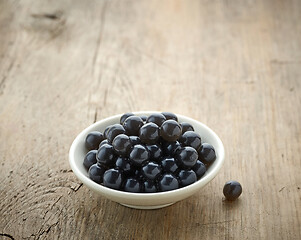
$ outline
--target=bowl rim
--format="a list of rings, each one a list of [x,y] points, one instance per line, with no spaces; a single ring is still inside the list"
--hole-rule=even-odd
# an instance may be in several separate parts
[[[122,191],[109,188],[95,182],[85,175],[77,166],[75,162],[75,150],[79,145],[82,139],[84,139],[88,133],[92,131],[96,126],[104,124],[106,122],[110,122],[113,120],[119,119],[123,114],[118,114],[103,119],[96,122],[90,125],[81,131],[72,142],[69,152],[69,163],[73,172],[80,181],[84,184],[91,188],[95,191],[100,192],[104,195],[111,196],[117,196],[121,198],[134,199],[138,199],[142,200],[146,198],[149,199],[156,199],[168,195],[169,198],[175,197],[179,195],[186,194],[192,192],[194,192],[200,188],[200,186],[204,186],[212,180],[217,174],[222,166],[224,161],[225,153],[224,147],[222,142],[216,133],[206,125],[198,121],[186,116],[180,114],[176,114],[179,118],[183,118],[189,120],[189,122],[196,125],[200,125],[210,133],[214,137],[217,142],[218,148],[216,145],[214,149],[219,149],[216,160],[214,161],[218,161],[202,178],[198,180],[194,183],[184,187],[177,189],[169,191],[152,193],[135,193]],[[154,113],[161,113],[158,111],[139,111],[137,112],[132,112],[133,114],[141,116],[142,115],[148,115]]]

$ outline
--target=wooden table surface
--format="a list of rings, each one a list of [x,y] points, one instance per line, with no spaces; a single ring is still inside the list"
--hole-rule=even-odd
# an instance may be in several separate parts
[[[182,1],[178,0],[160,1],[71,0],[67,1],[10,1],[0,0],[0,239],[281,239],[301,239],[301,5],[301,1],[235,1]],[[187,199],[165,208],[157,210],[133,210],[96,195],[80,183],[72,172],[68,162],[69,147],[78,133],[94,122],[109,116],[126,112],[144,110],[169,111],[189,116],[203,122],[216,131],[224,143],[226,154],[225,163],[217,177],[201,191]],[[230,179],[238,180],[243,185],[243,194],[236,202],[224,201],[222,190],[224,183]]]

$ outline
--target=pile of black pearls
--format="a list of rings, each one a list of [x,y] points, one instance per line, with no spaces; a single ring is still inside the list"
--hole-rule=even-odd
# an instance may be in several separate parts
[[[155,113],[148,116],[137,116],[132,113],[126,113],[121,116],[120,123],[109,126],[102,133],[98,131],[89,132],[85,140],[85,145],[88,152],[85,157],[83,163],[88,171],[89,176],[93,181],[109,188],[127,192],[142,193],[150,193],[168,191],[174,190],[194,183],[204,175],[208,167],[216,158],[214,147],[207,143],[202,143],[200,135],[195,132],[191,124],[184,122],[179,123],[176,115],[169,112],[164,112],[160,113]]]

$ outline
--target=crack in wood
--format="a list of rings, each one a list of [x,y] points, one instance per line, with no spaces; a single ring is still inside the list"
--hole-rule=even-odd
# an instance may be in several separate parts
[[[103,106],[105,106],[107,102],[108,90],[106,87],[104,94]]]
[[[138,55],[147,57],[147,58],[151,59],[154,63],[158,63],[158,64],[163,66],[174,71],[175,71],[177,70],[173,68],[173,67],[169,65],[165,62],[158,58],[157,58],[154,56],[153,55],[141,50],[135,46],[132,46],[132,48]]]
[[[101,12],[101,16],[100,21],[101,19],[100,32],[96,42],[96,47],[95,52],[93,57],[92,66],[93,74],[95,71],[95,67],[97,59],[100,46],[103,38],[103,34],[105,22],[106,18],[105,20],[106,9],[107,10],[108,1],[105,1]]]
[[[59,201],[62,197],[61,195],[51,206],[49,210],[47,210],[44,214],[43,219],[45,219],[47,213],[53,209],[53,208]]]
[[[93,123],[95,123],[97,120],[97,116],[98,112],[97,114],[97,109],[96,107],[94,115],[94,119]]]
[[[14,240],[14,237],[9,234],[4,233],[0,233],[0,236],[3,236],[8,238],[12,240]]]
[[[204,225],[218,224],[220,224],[232,222],[237,221],[235,220],[227,220],[223,221],[214,222],[203,224]]]
[[[77,187],[73,188],[74,187],[69,187],[75,192],[77,192],[83,185],[83,183],[80,183]]]
[[[243,228],[243,222],[242,211],[240,215],[240,219],[241,231]]]
[[[206,223],[196,223],[199,225],[204,226],[209,225],[222,224],[237,221],[235,220],[227,220],[223,221],[212,222]]]
[[[191,228],[201,227],[205,226],[203,227],[207,226],[210,227],[210,225],[215,225],[228,223],[238,221],[234,219],[230,219],[232,220],[219,221],[213,222],[202,223],[200,222],[196,222],[195,225],[188,227]],[[182,228],[181,226],[180,228]]]
[[[34,236],[36,238],[37,236],[37,240],[38,238],[39,240],[44,233],[48,234],[50,231],[52,227],[56,226],[59,222],[59,220],[57,221],[53,224],[49,226],[46,230],[42,230],[40,233],[41,228],[37,234],[33,234],[30,236]]]
[[[269,62],[273,64],[278,64],[282,65],[287,64],[297,64],[301,63],[301,61],[295,60],[282,60],[274,59]]]
[[[11,70],[14,64],[15,60],[13,60],[8,67],[6,71],[6,75],[5,73],[1,80],[0,85],[0,93],[1,95],[1,90],[3,90],[5,86],[5,83],[7,79],[7,77],[9,74],[9,73]]]
[[[62,12],[58,11],[59,12],[51,13],[46,13],[36,14],[32,14],[30,15],[34,18],[44,18],[52,20],[59,20],[62,16],[63,15]]]
[[[40,239],[40,238],[44,233],[48,234],[52,227],[57,225],[59,222],[59,221],[58,219],[55,223],[50,225],[46,230],[42,230],[44,225],[46,224],[42,224],[42,225],[39,230],[36,234],[31,234],[31,236],[27,238],[30,238],[32,236],[36,239]],[[50,209],[45,212],[43,218],[45,221],[45,218],[48,212],[52,210],[53,208],[59,201],[62,197],[61,195],[51,206]],[[48,218],[45,222],[46,222],[50,219]]]
[[[0,83],[0,88],[1,90],[2,86],[4,86],[5,81],[7,77],[6,75],[4,76],[3,77]]]

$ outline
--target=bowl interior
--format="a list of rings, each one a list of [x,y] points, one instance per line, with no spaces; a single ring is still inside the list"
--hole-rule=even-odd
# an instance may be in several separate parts
[[[155,202],[159,203],[166,204],[173,200],[177,201],[191,195],[204,186],[215,177],[221,167],[224,160],[224,148],[222,143],[218,136],[209,128],[205,125],[188,117],[177,114],[179,122],[188,122],[195,128],[195,132],[199,133],[202,139],[202,143],[206,142],[214,146],[217,157],[213,164],[208,168],[204,176],[196,182],[186,187],[171,191],[155,193],[129,193],[108,188],[96,183],[89,179],[87,170],[83,167],[83,160],[87,152],[85,145],[85,139],[88,133],[95,130],[103,132],[107,126],[118,123],[121,115],[118,115],[110,117],[95,123],[83,130],[76,138],[72,144],[69,154],[69,161],[72,169],[76,176],[87,186],[92,190],[101,194],[114,201],[126,204],[130,204],[137,201],[138,204],[147,205],[154,205]],[[140,116],[145,115],[149,115],[155,112],[136,112],[135,114]]]

